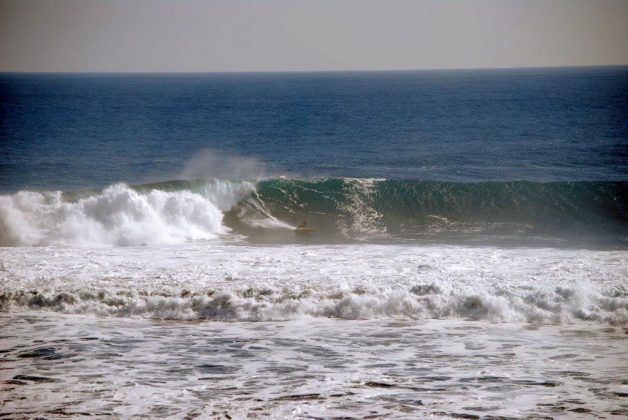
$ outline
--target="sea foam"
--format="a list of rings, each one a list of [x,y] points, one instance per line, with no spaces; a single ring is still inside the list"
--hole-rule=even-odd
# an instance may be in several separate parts
[[[241,183],[216,182],[204,186],[202,191],[181,190],[177,191],[168,191],[157,189],[138,191],[124,184],[115,184],[98,193],[88,194],[74,199],[59,191],[51,192],[33,192],[25,191],[6,196],[0,196],[0,240],[3,245],[31,246],[54,245],[77,245],[81,246],[98,245],[144,245],[178,243],[188,241],[212,239],[230,230],[222,224],[223,212],[229,209],[253,188],[252,184]]]
[[[44,310],[74,314],[96,314],[102,316],[189,320],[267,321],[312,318],[363,319],[462,319],[496,322],[527,322],[545,324],[584,322],[617,325],[628,325],[628,261],[623,251],[608,251],[438,246],[356,245],[286,246],[261,247],[204,243],[198,244],[97,249],[64,247],[6,248],[1,250],[0,311]]]
[[[560,324],[584,321],[614,325],[626,325],[628,321],[628,301],[625,296],[616,296],[617,289],[596,289],[587,284],[569,288],[556,287],[552,290],[534,289],[527,291],[446,291],[420,296],[405,288],[395,289],[378,287],[345,289],[318,286],[290,289],[272,287],[252,288],[218,287],[192,291],[186,290],[170,291],[121,289],[111,290],[95,287],[8,291],[0,295],[0,310],[50,310],[63,313],[123,317],[136,316],[157,319],[243,321],[276,321],[307,318],[334,318],[351,320],[370,319],[460,319],[497,322],[526,322],[544,324]]]

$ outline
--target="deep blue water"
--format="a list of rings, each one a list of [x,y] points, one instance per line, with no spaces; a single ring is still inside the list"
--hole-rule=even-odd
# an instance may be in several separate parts
[[[148,75],[64,74],[0,74],[0,191],[11,192],[23,189],[78,189],[102,187],[115,182],[140,183],[177,178],[186,162],[204,148],[258,159],[269,173],[299,176],[370,177],[465,182],[517,180],[544,181],[593,180],[627,180],[628,168],[628,67],[599,68],[390,72],[253,74],[152,74]]]

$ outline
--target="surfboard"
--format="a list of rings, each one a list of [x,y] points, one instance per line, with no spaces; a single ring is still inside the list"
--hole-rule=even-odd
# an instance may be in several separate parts
[[[315,228],[305,227],[299,227],[295,229],[295,232],[299,234],[309,234],[313,233],[316,229]]]

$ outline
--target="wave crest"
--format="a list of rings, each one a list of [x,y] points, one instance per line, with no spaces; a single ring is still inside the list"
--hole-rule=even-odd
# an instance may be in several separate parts
[[[259,181],[191,180],[171,181],[130,187],[124,184],[115,184],[98,193],[23,192],[0,197],[0,245],[131,245],[173,243],[211,239],[229,232],[252,237],[264,236],[271,242],[293,242],[306,239],[290,233],[276,234],[277,230],[290,231],[305,218],[317,231],[311,239],[320,241],[413,239],[424,240],[529,239],[541,241],[569,241],[583,238],[603,243],[625,243],[628,236],[628,182],[558,182],[554,183],[504,182],[461,184],[429,181],[335,178],[306,180],[281,178]]]

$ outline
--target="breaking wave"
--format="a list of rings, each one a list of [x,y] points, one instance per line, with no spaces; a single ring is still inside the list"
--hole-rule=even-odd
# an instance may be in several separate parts
[[[555,182],[551,183],[517,182],[466,183],[340,178],[306,180],[281,178],[256,182],[215,180],[207,181],[172,181],[135,186],[117,184],[97,192],[38,192],[26,191],[0,196],[0,246],[72,245],[137,245],[209,240],[232,233],[253,237],[269,230],[289,232],[293,236],[275,237],[295,241],[304,240],[290,231],[305,218],[316,230],[315,240],[383,240],[406,239],[433,240],[492,238],[542,238],[565,239],[583,237],[624,244],[628,233],[628,182]]]
[[[60,192],[22,192],[9,196],[0,196],[0,243],[4,245],[128,245],[158,244],[211,239],[230,231],[222,224],[223,212],[229,209],[254,188],[253,184],[218,182],[204,185],[203,193],[188,190],[168,191],[158,188],[146,189],[134,189],[122,184],[113,185],[98,193],[73,194]]]
[[[364,287],[344,288],[300,287],[282,288],[245,288],[237,290],[210,289],[194,291],[182,290],[178,292],[123,290],[112,291],[87,288],[75,290],[33,290],[7,291],[0,295],[0,311],[29,309],[46,310],[72,314],[96,314],[101,316],[134,317],[181,320],[263,321],[297,319],[307,317],[320,317],[346,319],[452,319],[485,320],[493,322],[526,322],[542,324],[560,324],[584,321],[621,326],[628,324],[628,292],[625,287],[612,287],[598,291],[590,286],[556,287],[552,290],[537,288],[467,294],[455,289],[448,290],[433,283],[415,285],[407,289],[375,289]]]

